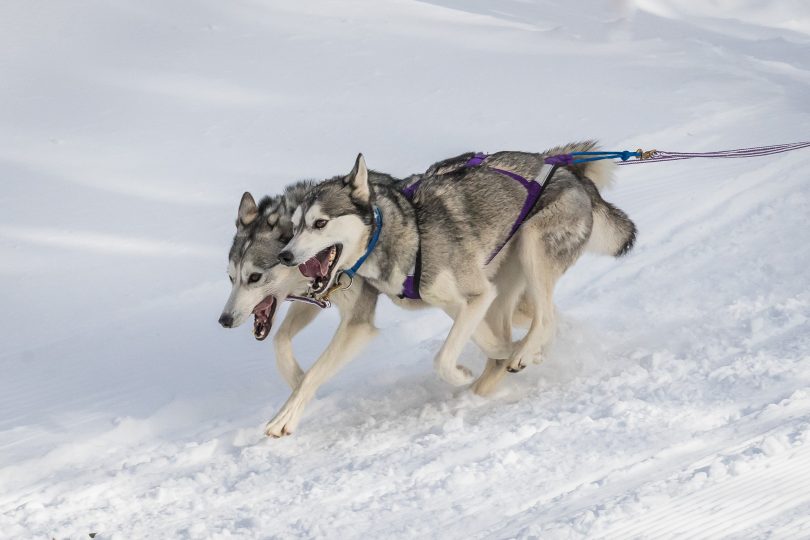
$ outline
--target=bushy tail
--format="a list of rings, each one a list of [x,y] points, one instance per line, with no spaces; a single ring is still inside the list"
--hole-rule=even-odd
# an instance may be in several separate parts
[[[636,235],[636,228],[634,224],[624,212],[603,199],[600,192],[609,187],[612,183],[616,166],[613,160],[600,160],[568,166],[576,175],[587,178],[590,182],[585,181],[586,188],[591,196],[593,207],[593,226],[590,238],[586,247],[587,251],[619,257],[630,251],[634,244]],[[595,141],[583,141],[549,149],[542,155],[554,155],[599,150]]]
[[[614,177],[616,166],[613,160],[600,160],[567,166],[576,174],[588,177],[596,186],[601,191],[611,186]],[[549,156],[574,152],[599,151],[599,148],[596,141],[584,141],[582,142],[576,142],[546,150],[541,155]]]
[[[636,236],[636,227],[626,213],[599,197],[598,201],[594,200],[593,209],[593,225],[591,235],[586,247],[587,251],[618,257],[628,253],[633,247]]]

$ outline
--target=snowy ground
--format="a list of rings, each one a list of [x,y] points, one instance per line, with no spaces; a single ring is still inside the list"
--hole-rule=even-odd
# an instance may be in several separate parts
[[[509,378],[494,399],[483,400],[444,384],[432,373],[431,360],[450,324],[438,311],[407,313],[382,302],[378,323],[382,334],[362,356],[322,389],[293,438],[265,440],[260,429],[288,395],[273,363],[271,345],[254,341],[248,328],[225,332],[215,323],[227,294],[226,253],[241,192],[272,193],[294,179],[346,173],[361,149],[372,167],[402,175],[464,150],[540,149],[573,139],[599,137],[607,147],[697,151],[807,140],[810,130],[810,8],[804,0],[621,1],[409,0],[330,2],[103,0],[7,0],[0,5],[0,379],[0,538],[180,538],[403,538],[810,538],[810,151],[742,161],[695,161],[625,167],[608,198],[635,218],[641,233],[636,250],[622,261],[585,257],[560,283],[557,299],[562,325],[546,363]],[[328,340],[337,318],[328,312],[296,343],[300,360],[307,365]],[[470,346],[465,361],[480,368],[483,358]]]

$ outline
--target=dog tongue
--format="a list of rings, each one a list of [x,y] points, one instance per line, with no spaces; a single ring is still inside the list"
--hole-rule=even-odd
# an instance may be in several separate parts
[[[329,249],[327,249],[306,261],[298,266],[301,273],[305,276],[311,278],[322,277],[326,276],[329,265],[328,257]]]
[[[270,308],[272,307],[275,302],[275,299],[272,295],[267,297],[258,304],[254,309],[253,313],[256,318],[262,322],[268,321]]]
[[[253,312],[254,316],[254,337],[258,340],[264,340],[269,334],[273,322],[271,318],[274,312],[275,297],[271,296],[267,297],[255,307]]]
[[[303,263],[299,265],[299,269],[302,274],[307,277],[311,278],[320,277],[320,273],[321,265],[316,257],[312,257]]]

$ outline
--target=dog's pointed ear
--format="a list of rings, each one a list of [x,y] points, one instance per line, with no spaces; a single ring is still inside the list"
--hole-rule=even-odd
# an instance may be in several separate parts
[[[353,197],[368,202],[370,199],[370,188],[368,180],[368,171],[362,152],[357,157],[354,167],[343,182],[351,188]]]
[[[237,227],[242,226],[246,226],[253,222],[258,216],[258,207],[253,197],[249,192],[245,192],[241,199],[238,212]]]

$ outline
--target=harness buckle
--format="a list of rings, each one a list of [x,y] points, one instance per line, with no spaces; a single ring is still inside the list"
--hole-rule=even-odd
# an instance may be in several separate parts
[[[544,186],[550,175],[556,166],[548,163],[544,163],[541,167],[537,175],[530,181],[535,182],[541,186]]]

